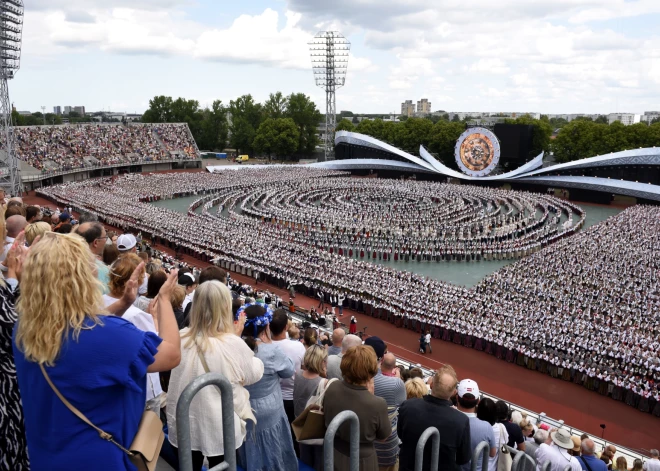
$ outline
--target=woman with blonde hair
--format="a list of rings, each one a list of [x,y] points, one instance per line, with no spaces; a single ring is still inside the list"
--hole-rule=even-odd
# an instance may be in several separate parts
[[[23,403],[30,405],[25,410],[25,428],[32,469],[65,470],[77,469],[112,470],[135,470],[129,457],[119,446],[100,437],[96,430],[84,422],[65,406],[48,383],[47,377],[64,397],[94,424],[110,434],[121,447],[129,447],[137,431],[145,406],[148,373],[169,370],[178,364],[180,358],[179,337],[169,300],[171,291],[176,281],[176,272],[168,278],[153,307],[159,321],[161,338],[151,332],[144,332],[122,318],[106,314],[95,270],[95,260],[86,242],[77,235],[63,235],[50,232],[31,248],[22,270],[21,288],[31,295],[20,297],[17,307],[19,314],[15,335],[14,354],[19,385]],[[136,299],[134,295],[121,299],[125,309]],[[137,290],[137,282],[133,278],[130,284],[131,290]]]
[[[47,232],[51,232],[51,226],[46,222],[42,221],[38,221],[27,225],[25,229],[25,238],[28,246],[32,246],[33,242],[37,237],[42,236]]]
[[[294,414],[297,418],[305,409],[308,401],[320,389],[327,387],[328,380],[323,381],[326,376],[328,354],[326,349],[316,344],[309,347],[305,352],[303,363],[304,369],[297,370],[294,380],[293,398],[294,408]],[[310,441],[300,442],[300,458],[302,462],[318,471],[323,471],[322,446],[322,440],[318,441]]]
[[[427,386],[424,381],[420,378],[415,377],[415,378],[408,379],[405,383],[406,395],[406,399],[421,398],[428,394],[429,390]]]
[[[255,419],[250,407],[249,394],[244,386],[256,383],[263,375],[264,365],[237,334],[244,329],[245,317],[240,317],[237,326],[233,324],[232,299],[229,289],[217,280],[202,283],[195,291],[188,327],[181,330],[181,345],[182,361],[172,372],[168,389],[167,416],[170,444],[178,448],[177,436],[176,407],[180,396],[187,385],[197,377],[208,372],[221,373],[229,380],[233,388],[235,443],[238,449],[246,438],[246,421]],[[208,459],[211,468],[224,461],[224,453],[234,453],[236,450],[224,450],[222,432],[222,410],[218,388],[203,388],[195,397],[190,408],[191,415],[197,419],[191,422],[191,442],[193,453],[193,471],[201,470],[204,458]]]
[[[628,471],[627,461],[625,457],[623,456],[619,456],[616,460],[614,469],[618,471]]]

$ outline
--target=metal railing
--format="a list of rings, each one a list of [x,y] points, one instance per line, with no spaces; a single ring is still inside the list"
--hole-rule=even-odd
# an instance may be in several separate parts
[[[359,439],[359,420],[356,414],[352,411],[347,410],[340,413],[333,419],[327,428],[324,439],[323,447],[324,463],[324,471],[334,471],[334,440],[338,429],[345,421],[349,421],[350,425],[350,446],[349,457],[350,463],[348,471],[359,471],[359,450],[360,446]]]
[[[183,391],[178,401],[176,412],[179,471],[193,471],[190,424],[190,417],[189,413],[192,400],[197,393],[205,387],[213,385],[219,388],[221,395],[223,443],[224,449],[224,462],[210,469],[209,471],[236,471],[236,455],[234,421],[234,415],[233,392],[231,384],[221,373],[207,373],[194,379]]]
[[[479,443],[473,452],[470,471],[477,471],[479,462],[481,458],[481,471],[488,471],[489,460],[490,456],[490,451],[489,442],[484,441]]]
[[[414,471],[422,471],[424,462],[424,452],[428,439],[431,438],[431,470],[438,470],[439,458],[440,434],[437,428],[433,427],[428,427],[422,434],[418,440],[415,453],[415,464]]]
[[[510,453],[514,456],[511,471],[535,471],[536,465],[536,461],[531,456],[524,452],[518,452],[518,450],[515,450],[510,447],[507,447]],[[499,449],[497,453],[502,453]],[[547,462],[548,466],[551,462]]]

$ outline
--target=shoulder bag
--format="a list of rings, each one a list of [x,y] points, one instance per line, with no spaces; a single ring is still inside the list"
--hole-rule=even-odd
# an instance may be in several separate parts
[[[80,419],[95,430],[96,430],[101,438],[115,445],[122,451],[128,455],[132,463],[137,467],[138,471],[155,471],[160,451],[164,441],[163,425],[158,415],[150,410],[144,411],[136,434],[128,450],[119,443],[109,434],[96,426],[64,397],[53,383],[42,364],[40,364],[40,368],[47,382],[56,395],[69,410]]]
[[[321,381],[318,386],[315,394],[307,401],[307,405],[305,409],[291,424],[294,434],[299,442],[306,440],[323,439],[325,435],[326,429],[323,408],[323,404],[324,396],[328,388],[338,378],[334,378],[326,381]]]
[[[505,428],[503,424],[499,423],[500,429],[498,444],[498,454],[497,471],[511,471],[512,465],[513,460],[511,454],[508,449],[506,443],[502,443],[502,438],[504,435]]]

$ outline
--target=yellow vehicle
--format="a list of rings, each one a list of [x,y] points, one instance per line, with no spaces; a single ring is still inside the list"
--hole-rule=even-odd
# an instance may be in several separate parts
[[[249,160],[249,156],[247,155],[240,155],[236,157],[235,161],[240,163],[245,162]]]

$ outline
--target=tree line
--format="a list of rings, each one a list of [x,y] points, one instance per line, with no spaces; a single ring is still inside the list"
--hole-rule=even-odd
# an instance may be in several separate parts
[[[652,124],[640,123],[627,126],[618,121],[609,125],[601,119],[579,118],[563,125],[554,137],[552,120],[543,114],[539,120],[526,115],[513,119],[506,119],[504,123],[529,125],[533,127],[532,143],[527,158],[532,159],[542,152],[552,153],[557,161],[562,163],[634,148],[660,146],[660,121]],[[456,168],[454,155],[455,143],[466,127],[465,122],[451,120],[440,115],[433,120],[425,118],[409,118],[400,122],[384,121],[380,119],[359,121],[356,126],[350,117],[344,118],[338,123],[337,130],[355,131],[384,141],[414,155],[418,154],[420,143],[440,161],[450,167]]]
[[[252,155],[257,153],[282,159],[311,154],[318,144],[317,127],[323,117],[309,97],[302,93],[293,93],[287,97],[278,92],[270,95],[264,103],[259,103],[249,94],[230,101],[228,105],[224,105],[221,100],[214,101],[211,107],[200,108],[198,101],[156,95],[149,103],[149,108],[143,115],[142,122],[153,123],[183,122],[187,123],[199,148],[204,150],[219,151],[228,147],[236,149],[237,153]]]

